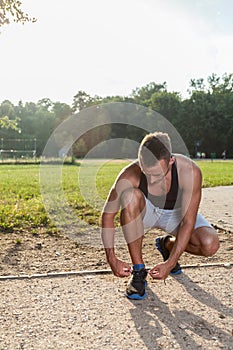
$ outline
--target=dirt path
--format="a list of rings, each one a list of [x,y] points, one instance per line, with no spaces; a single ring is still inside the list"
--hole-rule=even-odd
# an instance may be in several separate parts
[[[111,275],[91,275],[71,277],[46,278],[0,281],[0,350],[26,349],[30,350],[57,349],[61,350],[70,349],[114,349],[118,350],[145,349],[227,349],[232,349],[233,339],[233,313],[232,290],[233,280],[232,265],[227,264],[233,261],[233,187],[222,188],[204,189],[200,211],[215,225],[224,229],[218,231],[221,244],[219,252],[213,258],[199,258],[184,254],[181,260],[181,265],[216,264],[224,262],[226,266],[185,268],[183,275],[168,278],[166,284],[148,279],[147,300],[130,302],[125,296],[125,287],[128,280],[115,278]],[[1,275],[17,275],[88,269],[107,269],[103,248],[82,247],[65,237],[43,235],[39,237],[24,233],[21,244],[16,244],[17,234],[0,234]],[[144,250],[147,266],[151,266],[155,261],[162,258],[154,248],[154,237],[161,232],[151,232],[145,237]],[[125,259],[129,259],[125,247],[119,247],[119,255]]]
[[[211,223],[229,231],[233,232],[233,186],[221,186],[217,187],[211,188],[206,188],[202,190],[202,199],[200,207],[200,210],[203,214]]]
[[[131,302],[125,298],[125,283],[121,280],[111,276],[93,277],[61,278],[15,281],[8,282],[1,285],[1,312],[0,316],[1,328],[0,337],[1,349],[60,349],[64,350],[75,349],[115,349],[119,350],[144,349],[232,349],[232,331],[233,327],[232,318],[232,294],[233,274],[225,268],[200,268],[187,270],[180,276],[175,278],[169,277],[165,285],[161,282],[149,282],[148,297],[143,301],[137,301]]]

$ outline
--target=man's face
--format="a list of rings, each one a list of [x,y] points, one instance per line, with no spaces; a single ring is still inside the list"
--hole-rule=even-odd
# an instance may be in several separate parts
[[[163,159],[159,161],[153,166],[149,167],[142,165],[141,164],[141,169],[144,174],[146,175],[148,183],[151,184],[155,184],[164,181],[165,177],[169,172],[171,168],[171,164],[174,162],[172,160],[168,162],[166,162],[168,161]]]

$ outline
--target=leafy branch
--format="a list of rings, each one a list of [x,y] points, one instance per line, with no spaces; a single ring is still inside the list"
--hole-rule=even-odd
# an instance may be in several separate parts
[[[3,116],[5,117],[0,117],[0,129],[4,128],[6,129],[10,129],[18,131],[20,130],[18,126],[18,121],[21,119],[17,118],[13,120],[10,120],[8,116]]]
[[[6,24],[10,24],[10,19],[13,18],[13,21],[18,23],[19,22],[23,24],[27,22],[36,22],[36,18],[32,17],[31,17],[26,13],[23,11],[21,7],[22,5],[21,1],[15,0],[0,0],[0,27]]]

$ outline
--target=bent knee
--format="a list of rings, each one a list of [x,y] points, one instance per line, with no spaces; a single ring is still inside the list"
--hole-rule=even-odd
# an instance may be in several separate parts
[[[198,244],[200,248],[200,251],[201,255],[208,257],[213,256],[218,250],[220,246],[219,239],[216,232],[214,228],[206,227],[200,227],[195,230],[195,235],[197,239]]]
[[[204,255],[203,253],[203,255],[207,257],[213,256],[218,250],[220,246],[220,243],[218,238],[216,234],[213,236],[212,236],[205,238],[202,247]]]
[[[137,206],[141,207],[141,205],[145,203],[144,197],[142,193],[138,188],[132,188],[134,187],[127,189],[121,193],[121,204],[123,208],[125,208],[129,206]]]

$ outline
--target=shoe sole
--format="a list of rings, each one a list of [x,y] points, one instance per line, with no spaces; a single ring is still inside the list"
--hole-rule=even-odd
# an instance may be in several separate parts
[[[163,258],[164,258],[163,250],[162,249],[160,243],[160,238],[158,238],[160,237],[156,238],[155,243],[156,246],[158,251],[160,252]],[[172,275],[178,275],[182,274],[182,269],[180,269],[174,272],[172,272],[172,269],[169,274]]]
[[[127,298],[131,300],[142,300],[146,298],[147,297],[147,293],[143,293],[145,294],[141,296],[138,294],[132,294],[130,295],[126,294]]]
[[[146,295],[147,296],[146,292],[142,295],[144,296],[140,296],[140,295],[136,293],[132,294],[128,294],[126,293],[127,298],[135,300],[141,300],[145,299]],[[148,283],[145,279],[144,284],[144,286],[147,287]]]

